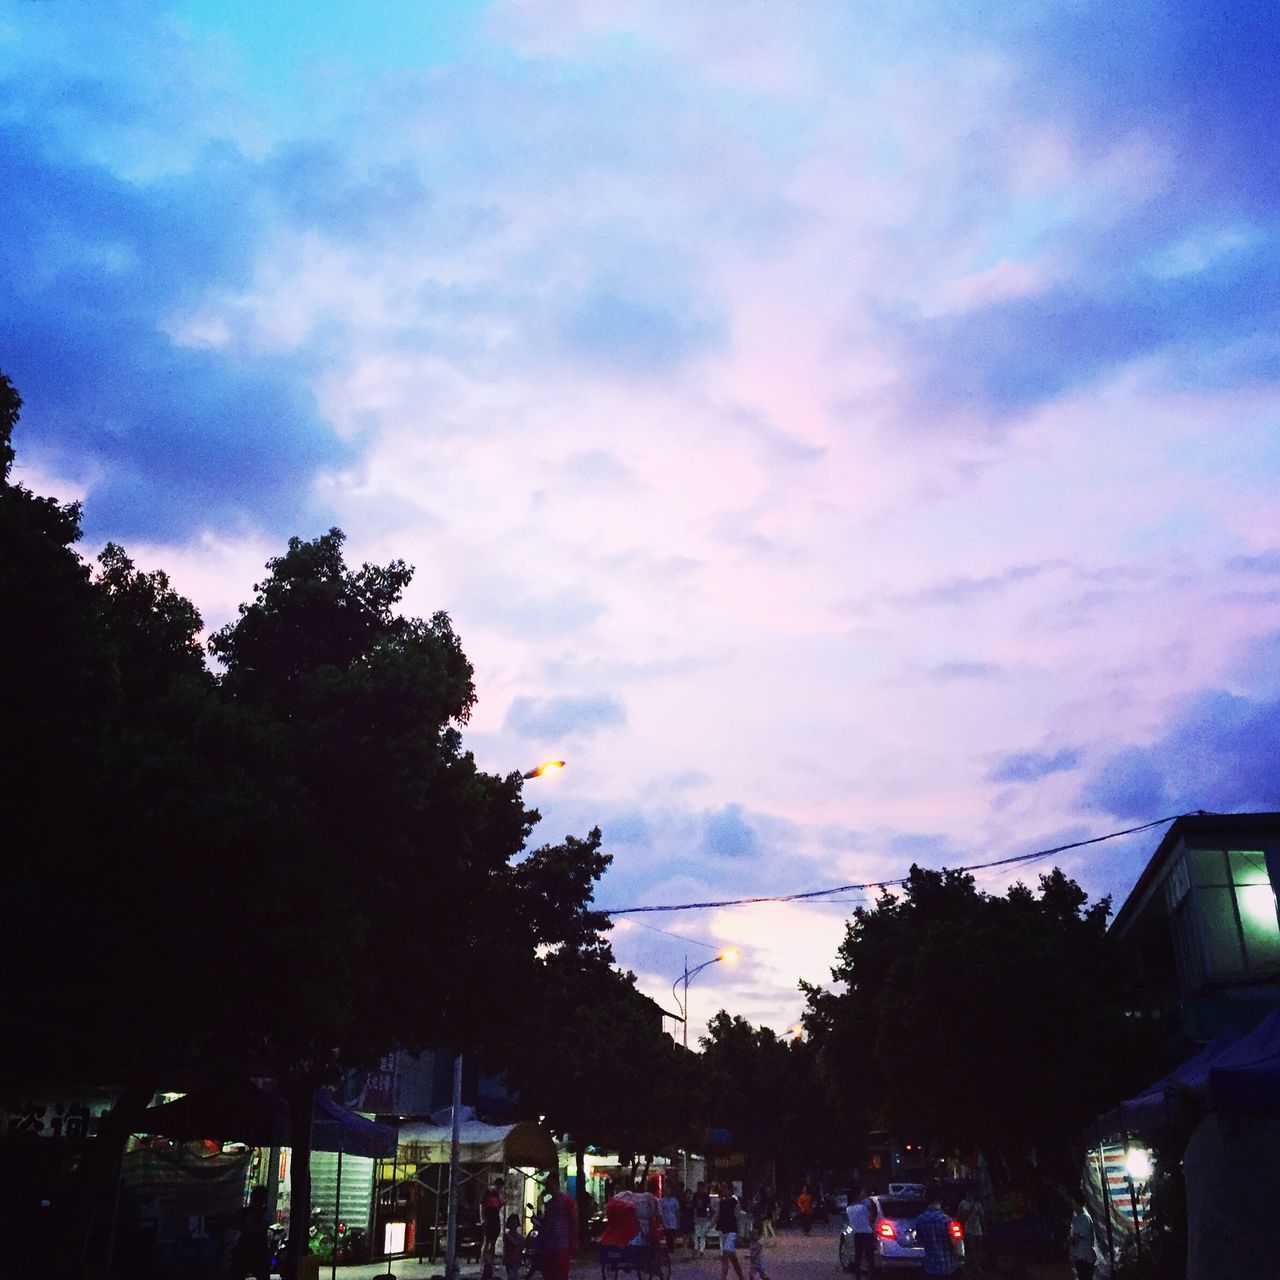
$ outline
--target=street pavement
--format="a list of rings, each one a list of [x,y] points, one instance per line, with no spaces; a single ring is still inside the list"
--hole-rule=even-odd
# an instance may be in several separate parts
[[[786,1230],[767,1245],[765,1256],[769,1280],[846,1280],[837,1260],[838,1225],[832,1224],[815,1224],[812,1234],[807,1237],[797,1230]],[[403,1259],[394,1261],[337,1267],[335,1280],[372,1280],[390,1275],[397,1280],[443,1280],[443,1264]],[[721,1280],[721,1261],[718,1251],[712,1249],[701,1255],[678,1247],[673,1257],[672,1280]],[[600,1268],[595,1253],[585,1253],[572,1266],[570,1280],[599,1280]],[[1061,1266],[1035,1267],[1027,1273],[1026,1280],[1069,1280],[1066,1263]],[[464,1264],[461,1268],[462,1280],[481,1280],[482,1269],[478,1265]],[[738,1254],[745,1280],[750,1280],[748,1253],[744,1249]],[[320,1269],[320,1280],[329,1280],[332,1268],[325,1266]],[[737,1280],[730,1266],[728,1280]],[[961,1273],[968,1280],[970,1273]]]

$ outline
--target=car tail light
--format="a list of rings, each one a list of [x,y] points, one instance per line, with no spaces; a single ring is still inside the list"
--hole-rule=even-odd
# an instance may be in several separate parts
[[[877,1225],[876,1232],[879,1237],[886,1240],[892,1240],[896,1239],[896,1232],[893,1222],[886,1220],[881,1220]]]
[[[959,1221],[952,1219],[949,1225],[949,1232],[952,1239],[956,1241],[961,1241],[964,1237],[964,1233],[962,1225]]]

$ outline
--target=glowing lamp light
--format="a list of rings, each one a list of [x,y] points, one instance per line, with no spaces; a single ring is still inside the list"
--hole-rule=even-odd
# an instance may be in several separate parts
[[[737,960],[739,956],[739,951],[735,948],[726,948],[720,952],[717,958],[724,961],[732,962]]]
[[[949,1225],[949,1233],[951,1238],[956,1241],[961,1241],[964,1237],[963,1226],[959,1221],[952,1219]]]
[[[1150,1178],[1153,1168],[1149,1152],[1145,1148],[1135,1147],[1127,1151],[1125,1157],[1125,1166],[1127,1174],[1136,1181],[1143,1182]]]
[[[562,760],[549,760],[540,764],[523,775],[524,780],[540,777],[559,771],[565,767],[566,762]]]
[[[402,1221],[389,1221],[384,1224],[384,1253],[389,1255],[403,1252],[405,1247],[406,1231],[406,1223]]]
[[[881,1219],[878,1223],[876,1229],[876,1234],[881,1238],[885,1240],[892,1240],[896,1239],[896,1230],[893,1222],[886,1219]]]

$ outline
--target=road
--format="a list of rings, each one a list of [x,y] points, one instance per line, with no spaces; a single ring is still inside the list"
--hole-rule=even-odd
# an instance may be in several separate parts
[[[838,1228],[833,1225],[814,1225],[812,1234],[808,1238],[797,1230],[786,1230],[767,1246],[765,1256],[769,1280],[848,1280],[837,1261]],[[389,1269],[387,1263],[337,1268],[337,1280],[371,1280],[391,1274],[399,1280],[440,1280],[443,1269],[439,1264],[419,1263],[409,1260],[396,1260]],[[700,1256],[680,1247],[673,1258],[672,1280],[721,1280],[721,1260],[718,1251],[713,1249]],[[593,1257],[588,1255],[576,1260],[569,1280],[600,1280],[600,1269]],[[1064,1265],[1032,1268],[1027,1274],[1027,1280],[1067,1280],[1068,1272]],[[462,1280],[480,1280],[480,1267],[466,1264],[462,1269]],[[748,1252],[744,1249],[738,1253],[744,1280],[750,1280]],[[331,1270],[325,1266],[320,1273],[320,1280],[328,1280]],[[731,1266],[728,1280],[737,1280]],[[963,1271],[960,1280],[970,1280]],[[919,1272],[905,1272],[908,1277]]]

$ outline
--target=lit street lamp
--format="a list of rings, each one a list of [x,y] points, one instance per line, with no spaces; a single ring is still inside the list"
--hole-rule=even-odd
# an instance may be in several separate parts
[[[683,1047],[688,1050],[688,986],[691,979],[703,970],[720,961],[735,961],[739,955],[735,948],[726,948],[711,959],[690,970],[688,966],[688,956],[685,957],[683,974],[673,984],[673,996],[680,1008],[680,1015],[683,1027]],[[683,1182],[686,1188],[688,1184],[688,1151],[684,1155]],[[683,983],[683,1000],[678,993],[677,989]]]
[[[703,970],[720,961],[735,961],[739,952],[734,948],[726,948],[714,957],[690,970],[686,955],[683,974],[673,983],[673,997],[680,1006],[683,1029],[683,1048],[688,1049],[688,1018],[687,1014],[688,998],[688,988],[690,980]],[[683,985],[683,1000],[678,993],[677,988]]]
[[[458,1192],[460,1185],[460,1122],[463,1064],[462,1052],[458,1051],[454,1055],[451,1118],[449,1191],[445,1259],[445,1280],[458,1280],[457,1231]],[[565,768],[564,760],[547,760],[523,774],[522,778],[527,781]]]

